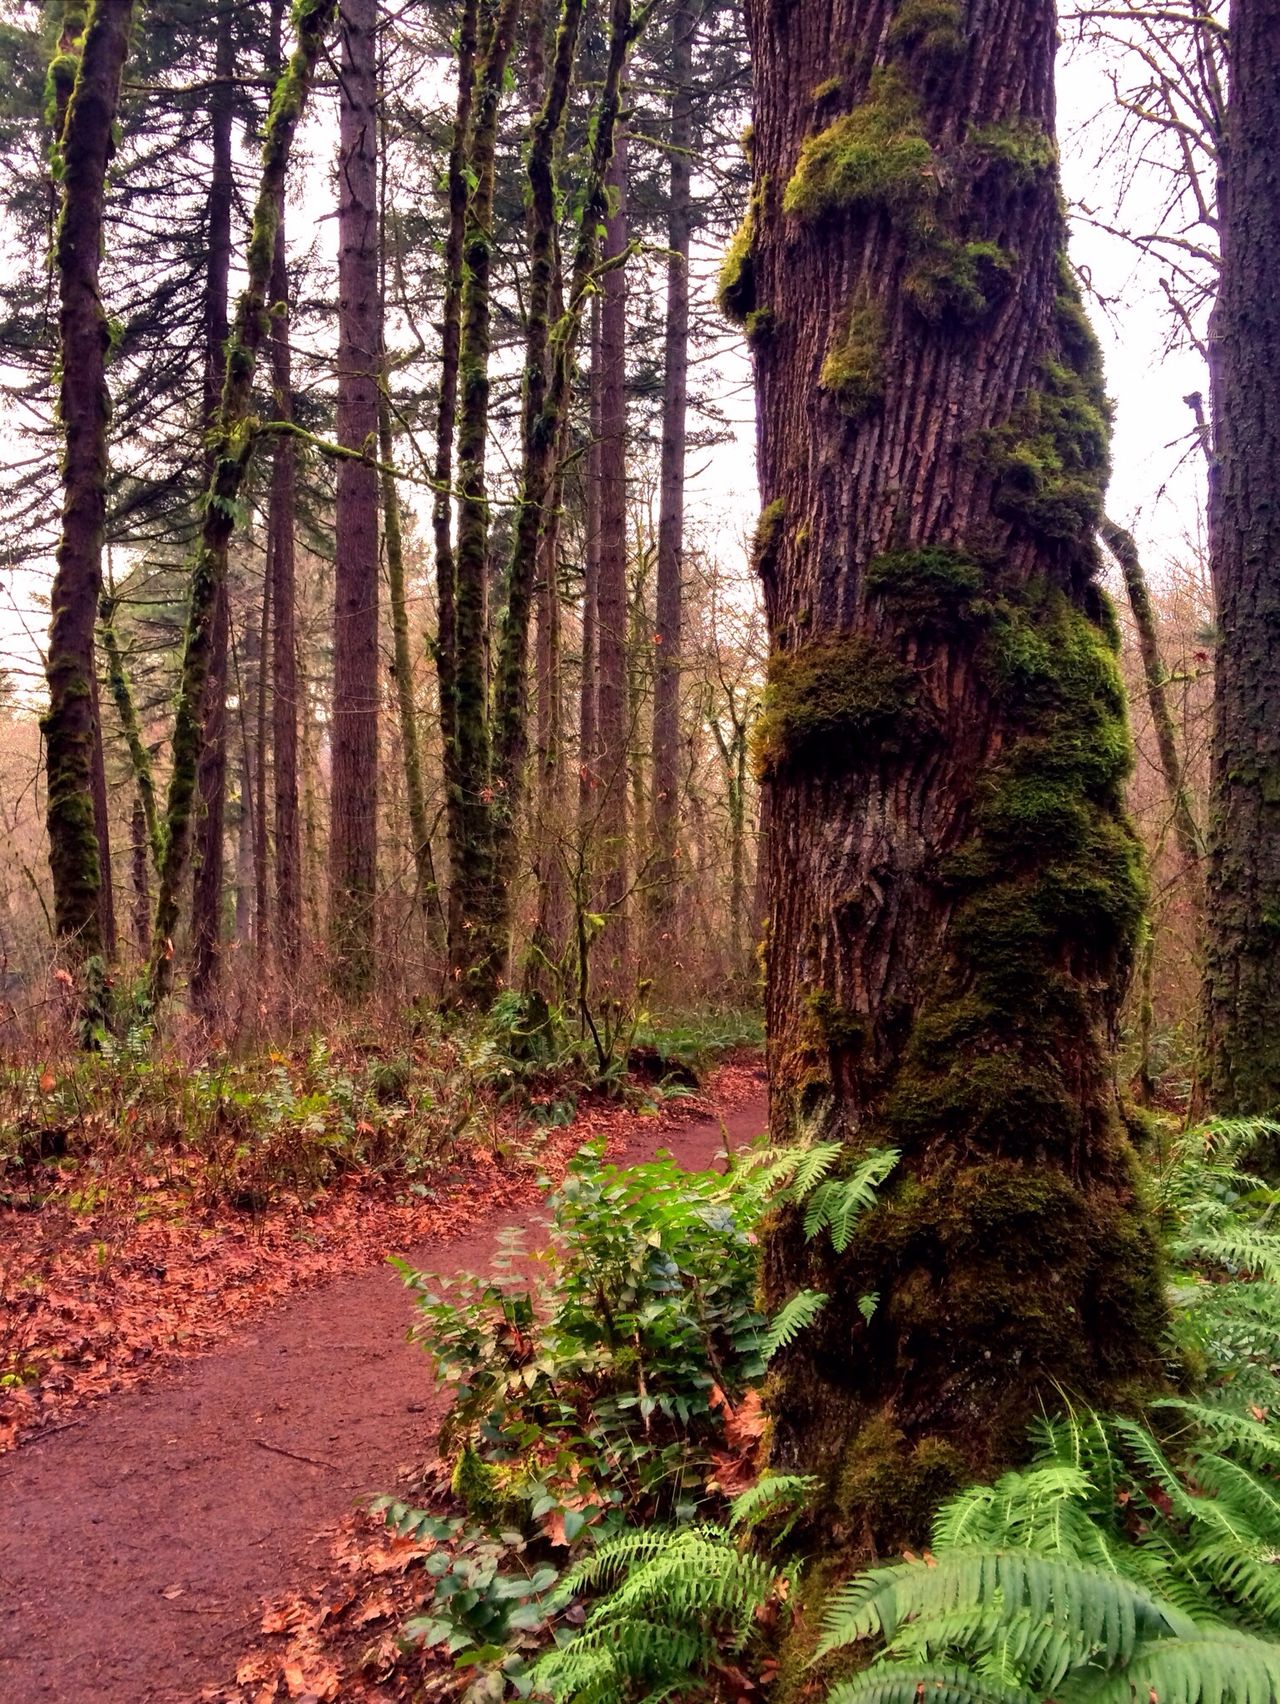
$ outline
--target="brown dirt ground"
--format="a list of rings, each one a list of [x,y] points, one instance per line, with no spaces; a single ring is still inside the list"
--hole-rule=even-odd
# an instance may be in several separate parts
[[[221,1681],[257,1630],[262,1602],[314,1568],[337,1523],[366,1495],[392,1487],[398,1471],[432,1454],[440,1407],[422,1353],[406,1342],[411,1303],[396,1274],[384,1266],[331,1281],[250,1321],[231,1343],[98,1405],[71,1429],[33,1442],[0,1461],[0,1701],[11,1704],[191,1704],[211,1682]],[[658,1130],[642,1119],[610,1155],[631,1164],[667,1147],[687,1166],[706,1166],[726,1135],[736,1147],[764,1129],[763,1082],[757,1098],[737,1103],[720,1122],[704,1120]],[[415,1264],[438,1270],[484,1270],[503,1228],[536,1219],[532,1198],[526,1211],[453,1226],[452,1233],[405,1251]]]

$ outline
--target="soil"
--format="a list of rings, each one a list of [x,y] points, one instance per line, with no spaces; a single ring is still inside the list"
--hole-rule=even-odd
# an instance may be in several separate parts
[[[108,1399],[57,1433],[47,1433],[0,1462],[0,1698],[7,1704],[189,1704],[222,1678],[256,1631],[262,1603],[312,1568],[340,1520],[364,1497],[392,1486],[399,1471],[433,1454],[440,1409],[421,1351],[407,1344],[410,1299],[394,1271],[384,1266],[330,1282],[261,1315],[217,1351]],[[632,1164],[665,1147],[690,1168],[708,1166],[725,1139],[739,1147],[764,1129],[763,1092],[724,1117],[662,1129],[642,1126],[610,1156]],[[525,1213],[457,1224],[454,1234],[404,1251],[415,1265],[439,1271],[486,1269],[502,1230],[537,1218],[533,1200]]]

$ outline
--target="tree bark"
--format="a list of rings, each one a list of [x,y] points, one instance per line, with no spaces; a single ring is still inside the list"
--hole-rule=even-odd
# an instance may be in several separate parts
[[[624,257],[628,249],[627,186],[627,147],[620,135],[609,171],[611,210],[606,224],[603,255],[606,268],[602,289],[599,482],[599,542],[596,643],[598,662],[597,713],[598,777],[596,856],[600,882],[601,909],[609,919],[600,944],[607,979],[615,993],[624,978],[628,951],[626,900],[628,881],[628,761],[629,751],[627,649],[628,606],[627,585],[626,383],[627,299]]]
[[[489,536],[485,465],[489,410],[491,335],[490,274],[497,129],[505,73],[513,47],[520,0],[503,0],[487,31],[475,88],[468,170],[470,185],[464,232],[459,367],[460,392],[457,431],[459,510],[455,564],[454,737],[457,838],[452,859],[449,966],[455,990],[465,999],[485,1005],[496,991],[502,968],[495,962],[493,856],[490,809],[492,778],[488,683],[487,582]]]
[[[755,87],[753,214],[737,306],[753,315],[763,510],[755,542],[772,644],[757,758],[771,788],[768,1020],[772,1139],[822,1138],[840,1144],[837,1179],[874,1147],[898,1151],[895,1172],[841,1254],[825,1231],[805,1237],[802,1209],[781,1210],[764,1240],[764,1290],[771,1309],[805,1286],[831,1298],[776,1366],[770,1392],[773,1463],[821,1476],[813,1517],[821,1545],[840,1551],[920,1540],[939,1496],[1020,1456],[1030,1420],[1067,1399],[1111,1408],[1161,1380],[1162,1282],[1111,1080],[1109,1045],[1144,903],[1140,849],[1123,809],[1130,760],[1114,618],[1096,581],[1108,434],[1100,358],[1066,263],[1053,134],[1053,0],[975,0],[887,20],[881,0],[748,0]]]
[[[110,332],[99,294],[99,265],[103,245],[106,172],[113,150],[113,130],[132,14],[131,0],[94,0],[56,147],[62,162],[62,201],[54,245],[54,265],[59,292],[60,416],[64,435],[62,523],[51,595],[51,622],[46,668],[50,704],[42,723],[46,747],[47,821],[56,938],[74,962],[89,959],[104,950],[101,910],[104,869],[95,819],[93,788],[94,750],[97,741],[94,633],[102,577],[110,402],[104,370]],[[50,75],[56,86],[65,84],[67,51],[61,44]]]
[[[1230,9],[1231,75],[1221,202],[1222,272],[1209,341],[1214,444],[1209,476],[1210,563],[1220,635],[1216,657],[1207,910],[1206,1001],[1210,1101],[1222,1114],[1271,1114],[1280,1109],[1280,649],[1280,504],[1277,500],[1277,468],[1280,464],[1280,298],[1275,287],[1275,268],[1280,259],[1280,179],[1275,142],[1280,113],[1277,36],[1280,20],[1275,0],[1234,0]]]
[[[378,0],[343,0],[339,172],[339,324],[337,435],[340,445],[371,456],[370,462],[343,458],[337,469],[333,696],[332,700],[329,929],[336,981],[349,997],[368,992],[373,983],[377,868],[377,797],[379,682],[378,653],[378,474],[371,458],[378,442],[378,405],[381,337],[378,259],[376,30]]]
[[[256,356],[269,329],[268,288],[274,263],[284,182],[293,139],[307,100],[316,61],[335,10],[336,0],[304,0],[296,13],[298,40],[290,62],[277,83],[266,128],[260,181],[248,254],[248,275],[229,342],[226,379],[213,436],[213,475],[203,504],[200,542],[194,563],[172,750],[172,769],[166,808],[166,836],[151,957],[151,993],[155,1005],[167,997],[172,985],[173,935],[178,915],[178,896],[190,845],[192,804],[202,740],[201,707],[212,647],[214,618],[220,589],[225,580],[228,546],[235,524],[236,506],[254,443],[249,417]]]
[[[679,0],[672,14],[670,72],[672,83],[669,130],[670,164],[663,418],[660,474],[652,744],[653,920],[657,937],[670,932],[676,898],[680,739],[679,735],[680,655],[682,630],[685,457],[688,381],[689,318],[693,73],[693,43],[699,16],[697,0]]]
[[[197,1010],[210,1017],[215,1007],[219,983],[224,867],[226,776],[226,708],[230,611],[225,577],[219,589],[213,622],[211,654],[204,691],[202,744],[197,773],[197,845],[193,860],[191,997]],[[210,96],[211,174],[206,213],[205,365],[202,427],[208,441],[217,419],[225,374],[225,347],[229,330],[229,295],[234,187],[232,155],[233,77],[235,66],[234,11],[225,5],[218,15],[215,82]],[[213,469],[207,454],[204,473],[207,484]]]
[[[257,637],[253,790],[253,935],[255,975],[260,982],[266,969],[270,938],[269,895],[269,846],[267,792],[268,755],[268,721],[274,544],[268,515],[260,615]]]
[[[99,688],[95,663],[90,679],[93,728],[92,783],[95,838],[97,842],[100,868],[99,916],[104,955],[109,962],[115,960],[118,948],[110,840],[110,818]]]
[[[597,293],[591,305],[591,364],[588,382],[588,442],[585,465],[582,631],[579,713],[579,834],[584,861],[593,835],[598,781],[598,657],[597,653],[598,615],[597,609],[600,553],[600,299]]]
[[[149,841],[146,814],[140,793],[134,800],[131,822],[131,862],[133,893],[133,911],[132,915],[135,945],[140,959],[145,959],[150,938],[151,919],[148,874],[148,849]]]
[[[478,0],[464,0],[459,27],[457,104],[448,164],[448,227],[444,260],[445,288],[441,327],[440,384],[436,427],[435,486],[432,515],[437,587],[437,634],[435,653],[438,683],[450,877],[447,930],[450,942],[459,940],[462,924],[456,875],[462,842],[461,795],[457,769],[456,639],[456,571],[452,535],[453,451],[457,412],[463,278],[463,254],[468,196],[466,177],[478,34]]]

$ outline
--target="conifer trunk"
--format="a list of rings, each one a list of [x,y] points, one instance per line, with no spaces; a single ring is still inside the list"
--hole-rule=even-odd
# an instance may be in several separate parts
[[[685,457],[688,384],[689,294],[688,262],[690,249],[693,43],[698,21],[697,0],[680,0],[672,13],[670,74],[672,79],[669,134],[670,158],[664,388],[659,501],[652,749],[653,913],[658,937],[670,931],[676,900],[676,845],[678,813],[680,654],[682,631]]]
[[[274,868],[274,910],[271,940],[277,966],[287,975],[294,969],[299,955],[302,905],[302,853],[299,817],[298,748],[299,693],[296,624],[296,556],[295,539],[296,463],[294,442],[288,434],[280,434],[273,447],[268,523],[271,534],[271,648]],[[284,422],[292,421],[291,356],[289,341],[289,285],[286,255],[285,209],[281,199],[269,293],[276,310],[271,320],[270,353],[275,417]]]
[[[794,1209],[778,1214],[764,1242],[764,1292],[771,1308],[806,1286],[831,1298],[777,1364],[768,1398],[774,1465],[820,1475],[814,1519],[825,1545],[851,1550],[921,1539],[940,1495],[1019,1456],[1030,1420],[1069,1401],[1111,1407],[1159,1380],[1164,1308],[1159,1267],[1111,1084],[1109,1045],[1144,902],[1140,849],[1123,810],[1130,756],[1112,613],[1096,580],[1108,433],[1100,358],[1067,266],[1053,139],[1053,0],[966,0],[889,14],[880,0],[748,0],[755,74],[754,195],[743,264],[727,263],[723,296],[754,318],[763,510],[755,543],[772,644],[757,753],[771,790],[768,989],[771,1136],[838,1142],[837,1178],[874,1146],[898,1150],[897,1169],[841,1254]]]
[[[463,252],[468,194],[466,177],[478,31],[478,0],[463,0],[459,26],[457,103],[448,164],[448,225],[444,259],[445,289],[441,325],[441,351],[432,519],[437,588],[437,634],[435,653],[438,685],[450,879],[447,919],[448,939],[458,941],[462,925],[456,876],[462,846],[461,795],[457,769],[456,694],[456,571],[452,534],[453,451],[457,411],[463,275]]]
[[[336,477],[334,647],[331,752],[329,931],[337,983],[348,996],[367,993],[373,983],[377,865],[377,795],[379,684],[378,654],[378,475],[373,459],[378,441],[378,405],[381,339],[378,252],[376,32],[378,0],[343,0],[339,170],[339,271],[337,436],[339,443],[371,459],[340,459]]]
[[[519,12],[519,0],[503,0],[487,29],[476,83],[467,174],[471,185],[467,203],[463,250],[457,441],[459,511],[455,559],[454,738],[457,836],[452,864],[449,953],[450,974],[457,992],[468,1000],[487,1005],[496,991],[502,968],[496,961],[491,804],[492,787],[487,631],[488,512],[485,471],[489,409],[491,337],[490,276],[495,163],[499,109]]]
[[[1209,343],[1214,442],[1209,481],[1210,562],[1220,637],[1216,656],[1208,879],[1206,993],[1210,1101],[1223,1114],[1273,1114],[1280,1110],[1280,648],[1280,501],[1276,495],[1280,453],[1280,295],[1274,282],[1280,257],[1280,184],[1275,157],[1280,110],[1277,40],[1280,23],[1275,0],[1233,0],[1230,10],[1231,79],[1221,203],[1222,272]]]
[[[62,163],[62,201],[54,245],[54,265],[59,296],[60,418],[64,437],[62,522],[51,594],[51,622],[46,668],[50,704],[42,724],[46,747],[47,819],[55,930],[60,946],[77,962],[101,953],[105,947],[101,912],[104,872],[94,808],[94,750],[100,736],[95,711],[94,631],[102,579],[110,404],[104,369],[110,333],[99,293],[99,265],[103,245],[106,172],[114,148],[113,131],[132,15],[131,0],[93,0],[77,65],[68,67],[69,44],[61,44],[49,76],[60,97],[68,76],[75,77],[56,144]]]
[[[208,1017],[215,1006],[219,979],[224,868],[226,774],[226,708],[229,632],[229,601],[225,578],[217,596],[209,667],[204,690],[202,742],[197,774],[198,828],[193,864],[191,993],[194,1006]],[[206,267],[203,431],[210,435],[216,421],[225,375],[225,349],[229,328],[229,285],[234,187],[232,157],[232,110],[234,62],[233,10],[227,5],[219,15],[215,61],[217,77],[209,100],[212,167],[206,214]],[[206,486],[213,470],[206,454],[205,477]]]
[[[248,275],[229,342],[226,378],[213,437],[213,473],[203,506],[200,540],[194,561],[173,742],[172,768],[165,815],[166,833],[152,949],[150,981],[153,1002],[159,1004],[172,989],[173,933],[178,918],[178,897],[190,846],[192,804],[202,740],[201,710],[212,645],[213,624],[240,492],[254,443],[249,416],[256,356],[269,329],[268,286],[272,275],[284,183],[293,139],[307,100],[315,64],[334,13],[336,0],[303,0],[295,12],[298,40],[289,64],[277,82],[268,119],[248,258]]]
[[[620,135],[609,171],[611,205],[605,231],[603,256],[606,268],[602,289],[600,356],[599,545],[596,600],[598,795],[595,855],[600,887],[600,907],[609,920],[600,945],[613,992],[623,979],[628,950],[626,903],[628,880],[628,770],[629,738],[627,652],[627,554],[626,407],[627,295],[624,259],[628,246],[627,189],[627,147]]]
[[[95,662],[90,678],[93,727],[92,784],[95,838],[97,842],[100,869],[99,918],[104,954],[109,962],[115,960],[118,950],[110,835],[110,817],[99,687]]]
[[[588,442],[585,464],[582,621],[579,714],[579,836],[584,862],[589,856],[595,820],[598,752],[598,592],[600,549],[600,301],[598,293],[591,304],[591,364],[588,379]]]

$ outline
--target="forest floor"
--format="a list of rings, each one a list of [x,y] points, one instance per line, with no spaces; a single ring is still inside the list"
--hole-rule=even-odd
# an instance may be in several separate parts
[[[763,1071],[751,1059],[721,1067],[699,1101],[669,1102],[649,1117],[594,1103],[531,1150],[471,1149],[430,1199],[393,1200],[378,1185],[352,1177],[307,1207],[282,1202],[245,1225],[225,1216],[145,1217],[102,1254],[101,1239],[63,1238],[24,1293],[12,1275],[37,1259],[40,1215],[7,1212],[1,1229],[11,1291],[36,1298],[23,1317],[29,1340],[54,1330],[61,1349],[35,1357],[39,1378],[11,1388],[6,1441],[23,1445],[0,1459],[0,1696],[9,1704],[184,1704],[201,1699],[393,1699],[377,1682],[377,1644],[393,1648],[394,1583],[413,1550],[377,1537],[356,1507],[432,1457],[440,1408],[423,1353],[406,1342],[411,1299],[384,1257],[398,1253],[430,1271],[487,1270],[503,1231],[536,1218],[539,1175],[557,1175],[584,1140],[604,1139],[610,1157],[631,1164],[667,1147],[684,1166],[706,1167],[726,1138],[736,1147],[764,1129]],[[374,1649],[361,1680],[345,1681],[318,1628],[345,1621],[345,1639]]]

